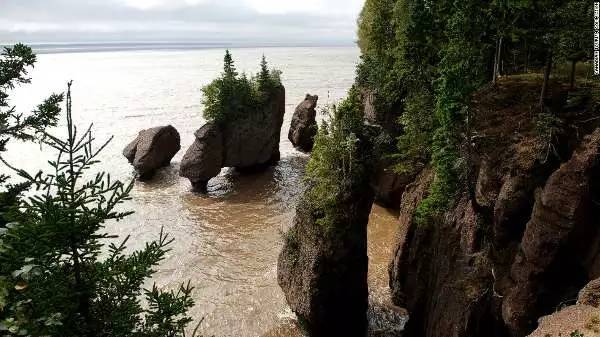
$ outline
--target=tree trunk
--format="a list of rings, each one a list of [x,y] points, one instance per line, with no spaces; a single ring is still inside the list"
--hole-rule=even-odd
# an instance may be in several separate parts
[[[493,78],[493,84],[495,85],[499,76],[500,68],[501,53],[503,41],[503,37],[500,37],[497,42],[495,59],[494,62],[494,66],[493,73],[494,71]]]
[[[544,72],[544,76],[542,88],[540,98],[540,102],[539,102],[542,113],[544,110],[544,100],[547,94],[548,90],[550,75],[552,69],[553,59],[553,55],[552,51],[549,51],[547,57],[546,64]]]
[[[570,90],[573,90],[575,86],[575,78],[576,66],[577,62],[576,60],[572,60],[571,66],[570,81]]]
[[[525,73],[528,73],[529,71],[529,67],[530,51],[530,47],[526,40],[526,53],[525,66],[525,70],[524,68]]]

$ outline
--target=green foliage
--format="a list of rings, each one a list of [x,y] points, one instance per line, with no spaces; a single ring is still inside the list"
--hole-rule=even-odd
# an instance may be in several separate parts
[[[436,80],[435,97],[435,115],[438,125],[433,138],[432,165],[435,171],[435,175],[429,195],[416,210],[416,222],[422,224],[426,223],[428,219],[444,212],[457,193],[461,167],[461,154],[459,153],[460,133],[469,119],[469,108],[471,96],[484,82],[486,78],[485,68],[486,46],[483,39],[486,29],[486,16],[479,1],[462,1],[453,7],[446,24],[446,32],[448,39],[440,53],[442,58],[438,66],[439,76]]]
[[[308,186],[306,198],[310,201],[312,210],[319,215],[318,223],[326,228],[331,228],[339,217],[339,204],[350,191],[355,191],[368,180],[372,160],[364,150],[368,143],[368,138],[362,118],[362,106],[359,93],[354,87],[349,92],[348,97],[338,105],[330,108],[329,122],[324,121],[319,129],[312,152],[311,158],[307,166],[305,179]]]
[[[394,33],[390,24],[395,0],[367,0],[364,5],[358,19],[358,44],[363,54],[379,53],[385,50],[390,44],[393,39]]]
[[[433,110],[433,104],[431,94],[425,91],[410,93],[406,99],[404,112],[399,118],[399,122],[403,129],[403,134],[398,137],[398,153],[393,157],[397,160],[396,173],[413,175],[423,169],[430,160],[433,139],[432,134],[435,128],[436,121],[432,113],[427,113]]]
[[[28,68],[33,67],[36,57],[31,48],[22,44],[17,44],[12,47],[5,47],[0,56],[0,151],[6,151],[6,145],[10,138],[28,141],[35,140],[42,130],[47,127],[56,125],[57,117],[60,112],[60,103],[63,99],[63,95],[59,94],[53,94],[45,100],[31,113],[27,115],[17,112],[15,107],[10,105],[9,100],[9,91],[21,84],[25,84],[30,83],[30,78],[27,77],[28,72]]]
[[[238,118],[256,114],[260,112],[260,107],[268,101],[275,89],[281,87],[281,72],[276,70],[269,70],[267,62],[264,56],[261,61],[261,71],[254,77],[248,78],[246,74],[239,75],[236,70],[234,62],[229,50],[226,50],[224,61],[224,70],[220,77],[214,80],[202,89],[203,94],[204,118],[210,121],[221,123]]]
[[[376,114],[396,117],[401,128],[395,155],[397,173],[414,174],[429,165],[433,167],[435,175],[429,196],[417,210],[415,215],[418,222],[424,223],[444,211],[464,186],[470,188],[473,182],[469,169],[472,114],[470,108],[472,94],[491,79],[496,58],[504,73],[543,67],[552,51],[561,60],[586,60],[589,56],[583,53],[589,40],[589,24],[582,13],[589,13],[591,4],[582,0],[545,0],[541,1],[521,0],[457,1],[453,0],[435,1],[405,0],[367,0],[359,19],[358,43],[362,52],[361,62],[357,69],[357,85],[363,90],[373,95]]]
[[[119,221],[133,212],[118,210],[128,198],[133,185],[114,180],[104,172],[95,173],[90,170],[99,162],[96,158],[109,142],[96,146],[90,127],[80,135],[72,120],[70,84],[66,104],[67,138],[63,140],[44,132],[42,139],[47,146],[57,151],[56,159],[49,162],[52,172],[48,174],[38,173],[33,175],[4,163],[36,190],[30,196],[17,200],[19,206],[11,215],[11,221],[0,234],[0,331],[3,336],[137,336],[141,337],[184,336],[183,330],[190,321],[186,311],[194,304],[190,296],[192,289],[189,285],[182,285],[177,292],[163,292],[154,287],[143,292],[143,284],[155,273],[155,268],[164,257],[172,240],[161,232],[158,240],[147,244],[145,249],[125,254],[127,238],[118,244],[106,242],[117,238],[105,232],[106,221]],[[144,307],[140,301],[143,294],[148,305]]]
[[[555,36],[555,46],[559,60],[578,61],[591,59],[591,50],[589,41],[593,41],[593,34],[589,24],[589,18],[593,16],[592,10],[593,10],[592,2],[584,0],[572,0],[564,2],[556,11],[556,21],[558,26],[554,32]]]
[[[570,335],[570,337],[584,337],[584,334],[580,332],[577,330],[573,331]]]

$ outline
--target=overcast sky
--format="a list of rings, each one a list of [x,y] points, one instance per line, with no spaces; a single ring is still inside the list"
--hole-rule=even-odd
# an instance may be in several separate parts
[[[252,44],[257,43],[293,44],[297,43],[320,44],[352,44],[356,38],[356,19],[364,0],[0,0],[0,42],[96,42],[119,41],[146,41],[230,43]]]

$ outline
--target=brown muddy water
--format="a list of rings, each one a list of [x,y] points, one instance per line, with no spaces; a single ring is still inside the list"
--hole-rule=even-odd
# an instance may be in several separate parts
[[[172,288],[188,280],[196,287],[193,296],[197,303],[190,314],[197,320],[205,318],[200,330],[204,335],[246,337],[269,336],[301,336],[276,280],[276,260],[282,244],[282,234],[291,224],[308,156],[295,151],[287,139],[287,131],[294,108],[307,92],[320,95],[320,106],[338,101],[352,84],[359,53],[356,48],[246,48],[231,50],[240,71],[256,71],[263,52],[272,65],[282,70],[286,94],[286,114],[281,141],[282,158],[278,165],[260,173],[244,176],[227,169],[209,183],[208,193],[203,195],[192,193],[188,180],[178,177],[179,162],[188,146],[193,142],[193,132],[203,124],[200,88],[221,71],[223,50],[147,51],[64,53],[38,55],[39,62],[31,73],[33,83],[16,90],[13,102],[23,111],[30,110],[51,92],[65,91],[67,80],[73,80],[73,108],[75,121],[83,128],[93,121],[96,139],[114,138],[101,157],[102,161],[98,168],[110,172],[113,177],[129,181],[134,175],[120,150],[143,128],[171,124],[177,128],[182,138],[182,149],[175,157],[170,167],[160,171],[151,183],[135,183],[131,201],[123,206],[136,212],[119,223],[108,223],[107,230],[123,237],[130,235],[130,248],[140,248],[148,241],[156,238],[162,226],[176,240],[152,281],[161,287]],[[374,205],[369,226],[369,282],[373,299],[384,301],[387,297],[387,267],[396,231],[396,214]],[[35,145],[12,143],[7,157],[12,164],[31,170],[43,169],[45,161],[55,155],[47,149]]]

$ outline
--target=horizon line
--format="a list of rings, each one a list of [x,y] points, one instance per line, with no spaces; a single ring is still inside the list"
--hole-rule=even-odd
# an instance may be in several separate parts
[[[340,41],[290,42],[243,42],[231,41],[225,42],[203,41],[149,41],[145,40],[131,41],[124,40],[122,41],[62,41],[40,42],[0,42],[0,47],[6,47],[11,46],[17,43],[22,43],[31,47],[35,52],[40,54],[61,53],[92,52],[129,51],[158,50],[191,50],[225,48],[268,48],[287,47],[291,48],[298,47],[357,47],[356,42]]]

